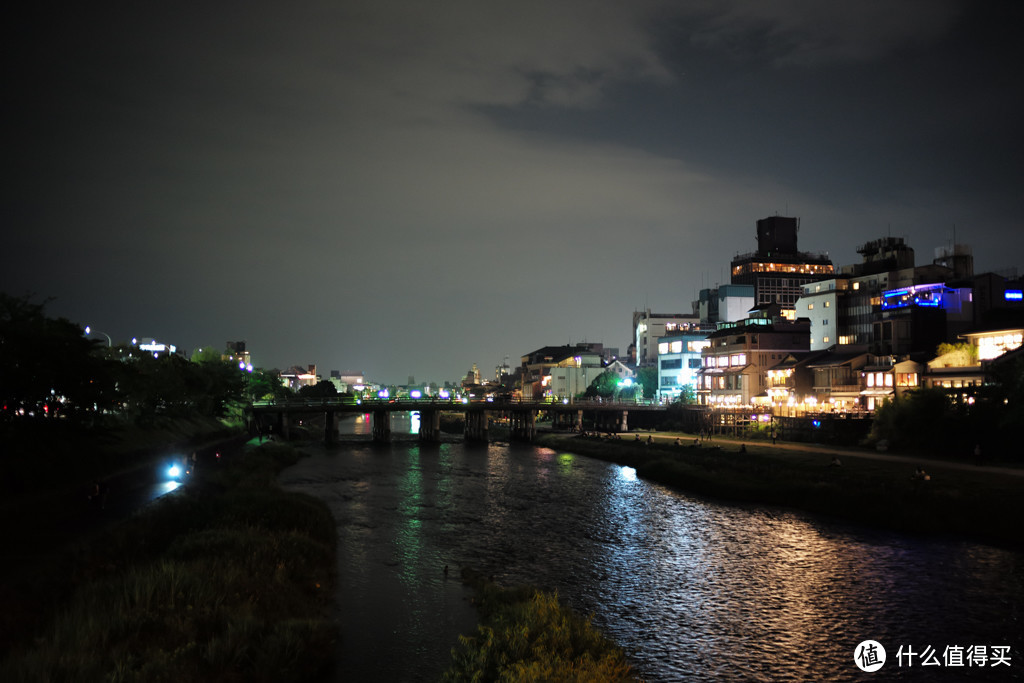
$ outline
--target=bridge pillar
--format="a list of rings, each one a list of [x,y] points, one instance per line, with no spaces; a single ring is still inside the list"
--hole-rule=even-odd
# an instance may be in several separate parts
[[[583,418],[583,410],[578,410],[572,415],[573,421],[573,426],[576,432],[582,432]]]
[[[420,410],[420,424],[419,437],[420,441],[425,442],[437,443],[441,440],[440,427],[440,411],[436,410]]]
[[[474,441],[488,443],[488,435],[489,421],[486,411],[467,411],[465,415],[465,439],[469,441]]]
[[[374,442],[386,443],[390,441],[391,428],[390,421],[390,413],[385,410],[376,410],[373,412],[372,425],[372,438]]]
[[[534,439],[535,429],[536,411],[530,410],[520,410],[510,412],[510,439],[520,441],[530,442]]]
[[[278,416],[279,430],[282,439],[286,441],[290,441],[290,422],[288,414],[282,411]]]
[[[324,437],[325,443],[330,444],[335,443],[337,432],[336,412],[332,410],[325,411],[325,432]]]
[[[623,410],[619,416],[619,427],[618,431],[628,431],[628,411]]]

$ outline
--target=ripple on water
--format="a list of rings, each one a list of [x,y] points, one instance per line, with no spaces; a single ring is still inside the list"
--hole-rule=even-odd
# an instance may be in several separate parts
[[[1020,636],[1024,587],[1022,554],[973,544],[931,540],[868,530],[788,512],[698,500],[646,482],[626,468],[542,449],[509,445],[469,449],[454,443],[431,455],[410,452],[416,445],[396,444],[389,449],[351,448],[305,459],[281,475],[284,484],[325,498],[339,522],[340,617],[350,646],[341,653],[352,664],[362,661],[359,647],[388,658],[388,671],[346,667],[347,680],[435,680],[459,631],[470,631],[474,619],[457,580],[444,581],[439,568],[473,566],[507,583],[529,583],[553,589],[626,648],[641,675],[652,681],[758,680],[856,680],[852,648],[868,637],[888,645],[1011,644],[1015,664],[1024,665]],[[398,624],[402,637],[379,636],[395,645],[384,650],[373,634],[393,632]],[[435,624],[447,619],[448,633]]]

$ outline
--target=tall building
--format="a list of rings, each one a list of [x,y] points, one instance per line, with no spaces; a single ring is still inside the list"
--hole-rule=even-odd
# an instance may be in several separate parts
[[[792,309],[802,293],[803,285],[834,277],[834,266],[827,255],[800,252],[797,247],[799,218],[775,216],[757,220],[757,234],[758,248],[756,252],[736,256],[731,263],[731,282],[735,285],[753,285],[756,306],[778,302],[784,309]]]
[[[653,365],[658,360],[658,343],[660,338],[668,334],[678,333],[700,328],[700,319],[698,315],[690,314],[675,314],[653,313],[649,308],[642,311],[633,311],[633,330],[636,356],[635,363],[637,367]]]
[[[749,312],[755,305],[754,289],[753,285],[721,285],[715,288],[701,289],[699,295],[699,300],[696,305],[701,323],[733,322],[745,318]]]

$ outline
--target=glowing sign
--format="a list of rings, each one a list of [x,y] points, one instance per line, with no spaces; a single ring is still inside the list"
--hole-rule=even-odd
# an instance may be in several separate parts
[[[1005,300],[1012,301],[1020,301],[1024,300],[1024,290],[1006,290],[1004,294]]]

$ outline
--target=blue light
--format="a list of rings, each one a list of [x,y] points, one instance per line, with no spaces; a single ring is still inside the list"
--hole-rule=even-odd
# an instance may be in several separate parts
[[[821,421],[817,419],[813,419],[812,422],[813,427],[818,428],[820,428],[821,424]]]
[[[1024,290],[1006,290],[1004,294],[1005,300],[1015,301],[1019,301],[1024,300]]]

